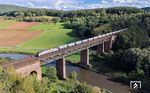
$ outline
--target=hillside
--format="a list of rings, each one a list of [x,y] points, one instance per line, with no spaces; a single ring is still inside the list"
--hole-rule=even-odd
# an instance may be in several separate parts
[[[21,9],[26,9],[28,8],[24,7],[13,5],[8,5],[0,4],[0,14],[8,12],[15,11]]]
[[[148,12],[150,12],[150,7],[141,8],[145,11]]]

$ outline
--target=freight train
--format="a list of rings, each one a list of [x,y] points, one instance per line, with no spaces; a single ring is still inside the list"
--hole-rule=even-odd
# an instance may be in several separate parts
[[[114,32],[112,32],[107,34],[101,35],[87,39],[86,39],[72,43],[60,46],[58,48],[54,48],[45,50],[38,52],[36,56],[38,57],[43,55],[51,53],[56,52],[63,49],[77,45],[81,44],[92,41],[93,40],[95,40],[105,36],[109,36],[110,35],[115,34],[122,31],[126,30],[128,29],[123,29],[125,30],[121,30]]]

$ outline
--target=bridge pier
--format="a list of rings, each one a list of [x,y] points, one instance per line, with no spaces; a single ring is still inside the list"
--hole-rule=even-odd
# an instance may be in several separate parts
[[[66,79],[67,78],[66,73],[66,65],[65,58],[60,59],[56,60],[56,65],[57,75],[59,79]]]
[[[81,53],[80,63],[84,65],[90,65],[89,62],[89,49],[84,49],[86,50],[82,50]]]
[[[100,54],[105,52],[104,49],[104,42],[101,44],[97,45],[97,54]]]
[[[113,35],[110,40],[105,42],[104,45],[104,50],[105,52],[109,52],[112,48],[112,44],[113,45],[115,41],[117,36]]]
[[[104,50],[105,52],[109,52],[111,50],[112,46],[111,40],[109,41],[104,42]]]

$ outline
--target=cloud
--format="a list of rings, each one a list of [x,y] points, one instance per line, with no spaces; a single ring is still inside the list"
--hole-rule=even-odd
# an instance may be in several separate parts
[[[137,0],[112,0],[116,3],[130,3],[137,2]]]
[[[3,4],[10,4],[23,6],[38,8],[44,8],[55,9],[64,10],[81,9],[97,8],[108,7],[121,6],[125,6],[142,7],[146,7],[150,6],[149,3],[150,5],[150,0],[141,0],[143,1],[139,0],[14,0],[16,1],[10,0],[0,0],[0,3]]]
[[[34,4],[30,2],[27,2],[27,6],[32,7],[34,7]]]

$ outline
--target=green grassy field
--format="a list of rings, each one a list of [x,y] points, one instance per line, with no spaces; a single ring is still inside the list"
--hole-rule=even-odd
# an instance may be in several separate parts
[[[65,44],[78,40],[77,36],[76,38],[75,35],[76,34],[72,33],[72,29],[64,29],[63,27],[63,23],[56,23],[58,24],[50,23],[41,23],[38,25],[33,27],[28,29],[28,30],[33,31],[43,31],[42,34],[35,38],[33,38],[33,39],[26,42],[23,42],[25,43],[19,45],[21,49],[22,48],[48,48],[59,47],[57,46]]]
[[[3,29],[12,24],[16,22],[17,21],[11,20],[5,20],[7,21],[0,20],[0,29]]]
[[[39,23],[39,24],[30,28],[27,28],[27,31],[43,31],[40,35],[34,38],[19,45],[17,46],[20,46],[12,49],[13,48],[0,48],[0,52],[7,53],[18,53],[29,54],[33,54],[37,53],[41,49],[46,48],[50,48],[57,47],[61,45],[66,44],[79,40],[73,32],[72,29],[66,29],[63,27],[63,23],[56,23],[58,24],[50,23]],[[80,58],[81,57],[77,54],[75,54],[73,55],[66,58],[66,59],[74,62],[79,62]],[[4,24],[0,23],[0,29],[2,29],[11,24],[15,23],[15,21],[5,21]]]
[[[73,55],[66,57],[66,60],[68,60],[72,62],[73,63],[81,62],[80,61],[80,54],[73,54]]]

